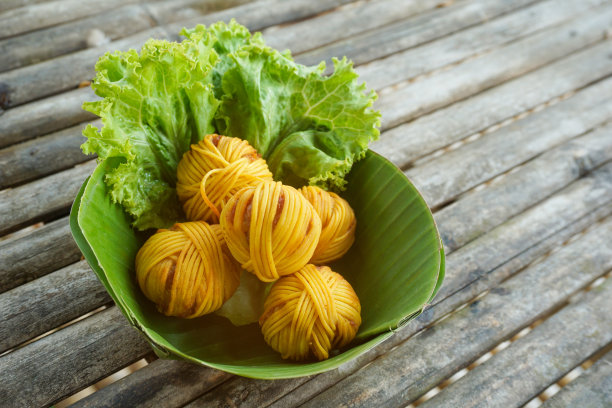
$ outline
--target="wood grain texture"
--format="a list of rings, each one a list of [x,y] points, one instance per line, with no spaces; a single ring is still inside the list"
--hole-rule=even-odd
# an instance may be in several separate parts
[[[448,202],[469,189],[530,159],[539,154],[598,126],[612,117],[612,79],[608,79],[578,92],[570,98],[550,107],[511,124],[472,142],[464,145],[405,173],[421,192],[429,205],[435,207]]]
[[[308,65],[316,64],[321,60],[329,60],[333,57],[340,57],[345,55],[351,59],[358,65],[383,57],[458,31],[481,22],[534,2],[533,0],[522,0],[510,2],[484,1],[472,2],[457,2],[445,7],[436,9],[406,20],[387,25],[379,29],[351,37],[316,50],[304,53],[299,57],[299,61]]]
[[[612,214],[612,165],[607,165],[525,212],[503,224],[447,257],[447,278],[433,304],[419,318],[397,332],[389,340],[339,368],[304,381],[304,379],[285,380],[272,385],[262,384],[246,379],[237,377],[219,387],[215,393],[203,397],[210,405],[222,405],[228,401],[239,406],[249,406],[258,403],[281,407],[298,405],[319,394],[329,387],[390,350],[403,341],[485,290],[491,289],[505,279],[557,246],[601,217]],[[439,225],[440,231],[444,232],[444,225]]]
[[[81,259],[81,253],[71,236],[68,219],[62,218],[44,225],[20,237],[7,240],[0,242],[0,287],[0,293],[4,292],[41,277],[60,268],[76,262]]]
[[[571,304],[551,317],[526,336],[518,340],[483,364],[479,366],[423,404],[423,408],[432,407],[455,407],[459,404],[464,407],[474,407],[493,404],[500,404],[504,406],[519,406],[530,400],[587,358],[612,341],[612,315],[609,311],[611,306],[612,280],[608,279],[602,285],[586,293],[583,298]],[[575,254],[580,257],[589,256],[584,254]],[[594,252],[591,247],[588,252]]]
[[[95,73],[94,66],[99,56],[109,51],[121,50],[125,51],[130,48],[138,48],[149,38],[165,39],[172,38],[161,28],[157,27],[120,40],[108,43],[47,61],[2,73],[0,73],[0,107],[6,108],[15,106],[64,91],[76,88],[80,82],[92,79]]]
[[[46,136],[8,147],[0,150],[0,167],[4,169],[0,176],[0,188],[5,188],[48,175],[74,166],[87,160],[91,160],[93,156],[88,156],[82,153],[80,146],[86,140],[82,135],[82,130],[87,124],[82,124],[50,134]],[[101,121],[94,121],[94,125],[101,126]]]
[[[0,61],[0,72],[6,71],[28,65],[41,62],[58,56],[94,46],[101,42],[115,40],[152,27],[156,24],[147,11],[139,5],[128,5],[95,16],[13,37],[0,41],[0,53],[3,57]]]
[[[184,27],[190,27],[200,24],[210,25],[218,21],[223,21],[228,22],[233,18],[253,31],[258,31],[273,25],[282,24],[309,17],[316,14],[329,11],[344,4],[350,3],[355,0],[297,0],[291,1],[265,0],[257,3],[248,3],[228,10],[224,10],[206,15],[184,20],[177,23],[166,25],[166,28],[169,33],[177,33]]]
[[[84,180],[89,176],[97,164],[93,160],[76,167],[35,181],[15,188],[11,188],[0,191],[0,236],[18,228],[51,217],[66,214]]]
[[[167,1],[149,3],[149,2],[143,3],[143,6],[152,17],[160,24],[167,24],[182,20],[190,19],[192,20],[197,16],[204,16],[208,14],[212,14],[220,11],[224,9],[234,9],[248,3],[261,3],[261,1],[245,0],[165,0]]]
[[[48,406],[116,371],[138,360],[152,350],[137,330],[128,325],[125,319],[116,307],[111,308],[98,313],[4,356],[0,357],[0,370],[3,374],[3,380],[0,384],[0,397],[7,408],[12,407],[37,406]]]
[[[159,359],[153,362],[147,366],[124,378],[98,391],[72,406],[82,408],[124,408],[157,406],[162,407],[177,407],[185,404],[231,377],[231,375],[222,371],[180,361]]]
[[[612,350],[602,357],[592,366],[585,372],[576,379],[562,389],[551,398],[544,402],[542,408],[554,408],[573,407],[590,408],[607,407],[612,406]]]
[[[612,267],[612,245],[600,245],[602,239],[612,232],[612,218],[606,223],[551,256],[544,261],[522,272],[492,290],[487,295],[452,315],[447,319],[428,329],[376,360],[366,367],[306,403],[305,407],[327,406],[370,406],[374,405],[397,406],[413,401],[443,380],[535,320],[558,307],[571,295],[587,285]],[[463,399],[455,399],[457,406],[461,406]],[[490,392],[478,392],[479,396]],[[498,374],[507,372],[499,369]],[[464,394],[464,398],[471,399],[468,395]],[[488,400],[489,405],[496,400]],[[505,375],[497,377],[503,379]]]
[[[221,20],[225,21],[242,16],[239,20],[252,30],[257,30],[274,24],[278,24],[307,16],[345,3],[350,0],[318,1],[300,0],[299,1],[285,2],[252,3],[173,24],[162,27],[155,27],[117,41],[114,41],[37,64],[6,72],[0,74],[0,108],[8,108],[77,87],[80,82],[91,79],[94,75],[94,66],[96,61],[105,51],[126,50],[130,48],[139,48],[148,38],[179,40],[178,34],[183,27],[191,27],[197,24],[209,24]]]
[[[30,139],[34,137],[49,133],[89,120],[97,118],[91,113],[84,111],[81,107],[84,101],[93,101],[99,99],[90,87],[88,86],[53,96],[5,111],[0,120],[0,147],[4,147]]]
[[[572,18],[592,7],[603,4],[605,0],[582,1],[576,0],[571,0],[560,3],[554,0],[548,0],[521,8],[475,26],[464,29],[451,35],[371,62],[358,67],[357,71],[370,87],[380,89],[418,76],[453,63],[459,62],[474,55],[486,52],[514,40],[533,34],[538,31],[555,25]]]
[[[437,212],[436,220],[439,225],[444,225],[442,239],[447,252],[457,249],[513,216],[518,214],[602,164],[612,159],[612,123],[606,125],[549,151],[520,167],[516,172],[506,175],[504,180],[473,193]]]
[[[382,134],[380,139],[372,144],[371,148],[389,159],[402,168],[420,157],[477,133],[483,130],[571,91],[579,89],[612,73],[612,68],[607,50],[612,46],[612,42],[604,41],[562,59],[549,65],[466,99],[418,118],[411,122],[388,130]]]
[[[270,27],[262,32],[268,45],[281,50],[290,47],[294,55],[346,38],[416,15],[421,12],[435,8],[441,2],[437,0],[428,0],[416,2],[407,0],[381,0],[381,1],[350,4],[332,12],[323,14],[306,20],[287,25]]]
[[[32,5],[45,2],[50,0],[3,0],[0,4],[0,11],[5,11],[11,9],[18,8],[30,5]]]
[[[110,297],[89,267],[85,260],[64,268],[4,293],[0,295],[0,319],[3,323],[0,327],[0,353],[55,328],[99,307],[112,302]]]
[[[6,11],[0,15],[0,38],[12,36],[70,21],[98,13],[132,3],[138,2],[140,0],[107,0],[102,2],[95,0],[57,0],[43,3],[30,5],[16,9]]]
[[[393,127],[439,108],[443,107],[526,73],[602,40],[612,25],[612,7],[607,5],[583,14],[578,18],[519,40],[433,76],[396,88],[392,93],[380,95],[378,106],[383,113],[382,128]]]
[[[472,283],[486,276],[491,267],[498,267],[518,253],[525,251],[543,239],[603,205],[608,205],[612,199],[612,163],[608,163],[587,176],[580,179],[533,207],[514,217],[451,254],[444,283],[433,302],[435,304]],[[462,267],[451,267],[450,261],[452,255],[454,262]],[[461,273],[467,269],[471,273]]]

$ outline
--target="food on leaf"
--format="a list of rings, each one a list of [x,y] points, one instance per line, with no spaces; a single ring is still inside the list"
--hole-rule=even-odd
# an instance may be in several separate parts
[[[310,262],[316,264],[324,264],[340,258],[349,250],[355,239],[355,234],[356,222],[355,215],[348,202],[333,192],[328,192],[315,186],[307,186],[299,190],[313,206],[321,219],[322,229],[317,247]]]
[[[249,142],[266,161],[276,180],[298,187],[309,184],[331,189],[342,189],[352,164],[364,156],[369,142],[379,137],[380,114],[370,108],[377,95],[372,91],[366,92],[365,84],[359,83],[351,62],[345,59],[334,61],[334,72],[329,76],[324,75],[324,64],[308,67],[295,63],[288,52],[281,52],[265,46],[261,34],[251,35],[246,28],[233,21],[228,24],[220,22],[207,28],[201,25],[181,32],[186,38],[180,43],[157,40],[148,40],[140,51],[107,53],[98,61],[92,87],[102,100],[84,103],[83,108],[101,117],[104,126],[99,130],[90,124],[83,133],[88,139],[82,148],[85,153],[96,153],[101,160],[111,157],[120,157],[126,160],[105,178],[113,200],[121,205],[134,219],[133,226],[138,229],[166,228],[183,217],[176,190],[176,168],[184,153],[208,134],[215,133],[241,138]]]
[[[158,310],[166,315],[187,318],[193,318],[216,311],[232,296],[239,284],[240,267],[227,251],[220,225],[209,225],[204,222],[176,223],[171,229],[161,229],[148,239],[138,252],[136,258],[136,274],[139,285],[146,297],[156,303]]]
[[[343,277],[326,266],[320,267],[308,264],[294,274],[282,277],[272,287],[264,305],[264,312],[260,319],[260,326],[266,342],[275,350],[281,353],[282,358],[300,361],[313,356],[319,360],[328,359],[330,350],[341,348],[349,343],[354,337],[361,323],[361,308],[359,300],[352,287]]]
[[[321,231],[321,222],[312,205],[295,189],[278,182],[262,182],[257,185],[244,188],[234,195],[223,208],[220,219],[220,223],[228,246],[232,254],[244,269],[256,275],[261,281],[268,282],[276,280],[281,276],[293,273],[303,267],[310,259],[316,247]]]
[[[227,301],[223,305],[215,314],[222,316],[230,320],[234,326],[242,326],[248,324],[257,322],[262,313],[267,290],[271,284],[262,282],[254,275],[243,270],[240,276],[240,283],[233,296]]]
[[[217,222],[223,205],[231,196],[244,187],[263,181],[272,181],[272,176],[265,161],[258,155],[257,151],[244,140],[211,134],[207,136],[196,145],[192,145],[190,150],[186,153],[178,164],[177,173],[178,182],[176,188],[178,196],[188,220],[201,220],[209,222]]]

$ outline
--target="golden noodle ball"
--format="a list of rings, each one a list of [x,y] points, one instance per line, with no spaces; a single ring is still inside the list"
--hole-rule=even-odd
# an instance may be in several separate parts
[[[184,154],[177,168],[177,193],[186,215],[189,220],[202,220],[210,222],[217,222],[220,212],[225,201],[242,188],[265,180],[272,181],[272,175],[265,161],[248,142],[238,138],[228,137],[212,134],[207,136],[196,145],[192,145],[190,150]]]
[[[327,266],[319,267],[309,264],[296,273],[279,279],[272,287],[264,305],[264,312],[259,321],[266,342],[275,350],[281,353],[282,358],[300,361],[308,358],[312,355],[319,360],[328,359],[330,350],[345,346],[354,338],[361,323],[361,308],[359,300],[351,285],[339,274],[334,272]]]
[[[255,274],[261,281],[268,282],[276,280],[281,276],[293,273],[306,265],[315,250],[321,230],[321,222],[312,205],[295,189],[278,182],[265,182],[241,190],[228,201],[221,214],[220,221],[227,244],[232,254],[244,269]]]
[[[229,299],[235,291],[239,283],[240,267],[231,256],[228,251],[219,225],[209,225],[204,222],[176,223],[171,229],[161,229],[148,239],[138,252],[136,258],[136,272],[139,285],[147,298],[156,303],[158,310],[166,315],[187,318],[195,318],[219,309],[225,301]]]
[[[322,225],[322,230],[317,247],[310,262],[317,264],[324,264],[340,258],[349,250],[355,239],[355,234],[356,222],[355,215],[348,202],[334,193],[326,191],[318,187],[308,186],[299,190],[313,206],[321,219]]]

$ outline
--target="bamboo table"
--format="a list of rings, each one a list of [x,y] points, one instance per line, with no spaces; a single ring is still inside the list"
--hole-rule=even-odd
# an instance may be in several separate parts
[[[299,0],[295,1],[137,0],[2,0],[0,4],[0,241],[0,405],[22,407],[76,404],[83,407],[184,406],[393,406],[452,407],[485,406],[608,407],[612,405],[612,82],[612,2],[601,0],[446,1],[442,0]],[[262,31],[268,43],[278,49],[291,48],[299,62],[310,64],[344,54],[354,61],[361,78],[380,93],[376,108],[383,113],[382,137],[371,146],[399,166],[421,191],[434,212],[447,252],[447,277],[439,294],[423,314],[381,345],[336,370],[312,377],[275,381],[257,381],[190,364],[156,359],[147,343],[123,318],[81,256],[70,235],[67,215],[78,188],[96,164],[80,151],[82,127],[95,118],[81,109],[81,102],[95,98],[87,81],[93,77],[95,60],[107,50],[137,48],[149,37],[177,40],[180,27],[234,18],[251,29]]]

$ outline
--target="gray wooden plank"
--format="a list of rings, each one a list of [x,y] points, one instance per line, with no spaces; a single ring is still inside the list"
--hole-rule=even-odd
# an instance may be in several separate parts
[[[0,53],[3,57],[0,61],[0,72],[1,72],[44,61],[65,54],[93,46],[102,41],[112,41],[144,30],[153,27],[156,23],[145,9],[138,5],[128,5],[108,12],[72,22],[5,39],[0,41]],[[93,30],[97,30],[98,38],[94,36]]]
[[[331,13],[327,13],[302,21],[287,25],[271,27],[262,32],[267,44],[278,49],[283,49],[289,47],[294,55],[358,34],[410,17],[427,10],[433,9],[441,2],[437,0],[428,0],[416,2],[408,0],[381,0],[374,2],[364,2],[346,5]]]
[[[612,280],[608,279],[602,285],[586,293],[583,298],[558,312],[536,328],[526,336],[518,340],[483,364],[479,366],[423,404],[422,407],[455,407],[459,404],[464,407],[474,407],[495,404],[506,406],[519,406],[530,400],[573,368],[612,341],[612,316],[610,312],[612,291]],[[486,388],[487,392],[478,392]],[[548,291],[544,286],[542,292]],[[580,257],[586,254],[575,254]]]
[[[139,48],[148,38],[166,39],[175,37],[169,36],[163,28],[156,27],[116,41],[102,44],[97,47],[84,50],[43,62],[6,72],[0,74],[0,107],[4,108],[11,107],[77,87],[81,81],[90,80],[95,74],[94,66],[99,56],[106,52],[118,50],[126,50],[130,48]]]
[[[261,0],[169,0],[151,3],[145,2],[143,5],[151,16],[160,24],[167,24],[188,19],[193,19],[197,16],[203,16],[217,12],[224,9],[237,8],[248,3],[261,3]],[[237,14],[241,13],[238,10]]]
[[[14,288],[45,275],[58,269],[78,261],[82,255],[71,236],[68,219],[62,218],[44,225],[20,237],[5,240],[0,242],[0,293]]]
[[[600,128],[544,153],[522,166],[515,172],[506,176],[505,180],[473,193],[446,207],[436,213],[436,220],[439,225],[443,225],[442,238],[447,252],[457,249],[515,215],[519,214],[530,206],[542,200],[607,161],[612,160],[612,122]],[[481,211],[473,211],[474,207]],[[465,222],[468,218],[471,222]]]
[[[66,214],[84,180],[89,176],[97,164],[93,160],[76,167],[15,188],[11,188],[0,191],[0,236],[18,228],[48,217]]]
[[[556,394],[542,404],[542,408],[556,408],[571,407],[592,408],[607,407],[612,406],[612,351],[609,351],[594,364],[576,379],[563,388]]]
[[[18,8],[26,6],[45,2],[50,0],[3,0],[0,4],[0,11],[3,12],[10,9]]]
[[[612,117],[612,79],[607,79],[578,92],[570,98],[550,107],[484,136],[455,150],[449,152],[418,167],[404,172],[419,189],[430,206],[436,207],[453,199],[461,193],[514,167],[549,149],[598,126]]]
[[[128,325],[125,319],[116,307],[105,310],[14,351],[0,358],[0,370],[3,374],[3,380],[0,384],[0,396],[5,407],[48,406],[62,399],[110,374],[138,360],[151,351],[150,347],[136,329]]]
[[[43,134],[49,133],[89,120],[95,119],[96,116],[82,109],[83,102],[100,99],[94,93],[91,87],[87,86],[33,102],[26,105],[13,108],[6,111],[2,114],[0,122],[0,148],[24,141]]]
[[[358,67],[357,71],[361,77],[371,87],[375,89],[381,89],[397,83],[408,80],[453,63],[457,63],[476,54],[487,52],[499,46],[557,24],[574,17],[590,8],[603,4],[606,0],[583,1],[577,0],[567,0],[561,3],[555,0],[548,0],[524,7],[458,32],[451,35],[371,62]]]
[[[352,36],[344,40],[336,42],[320,49],[304,53],[299,56],[299,61],[308,65],[316,64],[322,60],[328,60],[335,56],[340,57],[345,55],[353,60],[357,64],[362,64],[458,31],[526,5],[533,3],[533,0],[525,0],[506,2],[484,0],[475,2],[459,2],[421,14],[413,18],[388,25],[374,31]]]
[[[111,298],[89,267],[86,261],[81,261],[4,293],[0,295],[0,319],[3,323],[0,327],[0,353],[5,351],[70,321],[86,313],[111,302]]]
[[[200,24],[210,25],[218,21],[223,21],[228,22],[233,18],[253,31],[258,31],[273,25],[282,24],[309,17],[316,14],[330,11],[344,4],[350,3],[355,0],[297,0],[291,1],[266,0],[256,3],[248,3],[229,10],[225,10],[194,18],[187,19],[176,23],[166,25],[168,32],[172,33],[180,31],[182,27],[190,27]]]
[[[369,406],[375,405],[399,406],[414,400],[442,381],[527,325],[562,305],[566,299],[612,268],[612,245],[600,245],[601,241],[612,232],[612,219],[608,219],[604,224],[552,255],[544,261],[522,272],[492,290],[484,297],[472,303],[468,307],[453,314],[448,318],[405,342],[353,375],[338,383],[306,403],[306,407],[324,406]],[[461,399],[454,399],[455,407],[472,398],[466,392]],[[489,371],[489,375],[503,373],[507,370]],[[495,391],[479,392],[471,391],[482,396]],[[548,359],[550,354],[542,351],[542,359]],[[502,381],[507,375],[496,375]],[[482,402],[492,403],[494,399]]]
[[[266,3],[252,3],[173,24],[153,28],[125,38],[37,64],[24,67],[0,74],[0,108],[6,108],[15,106],[76,87],[82,81],[90,79],[94,76],[94,65],[99,56],[108,51],[138,48],[149,38],[177,40],[179,31],[185,26],[190,27],[199,24],[210,24],[219,20],[228,21],[232,18],[239,18],[242,23],[254,30],[304,17],[316,12],[326,10],[350,0],[325,1],[297,0],[299,1],[277,3],[273,0]]]
[[[523,76],[507,82],[445,108],[436,110],[413,121],[385,131],[379,140],[371,144],[371,148],[389,159],[401,168],[420,157],[456,142],[571,91],[581,88],[610,74],[611,70],[607,51],[612,43],[608,41],[604,41]]]
[[[70,21],[96,14],[131,3],[135,3],[141,0],[107,0],[103,2],[95,0],[57,0],[38,4],[34,4],[19,8],[6,11],[0,14],[0,38],[12,36]]]
[[[558,230],[568,223],[603,205],[608,205],[612,197],[612,163],[607,163],[592,173],[578,180],[536,205],[516,216],[452,253],[453,261],[462,267],[454,270],[449,262],[444,283],[433,303],[435,304],[447,297],[485,276],[490,268],[488,264],[498,262],[497,266],[501,265],[503,261],[511,259],[513,254],[527,250],[551,232]],[[466,269],[470,269],[470,273],[460,273]],[[481,211],[478,207],[473,211]],[[557,217],[564,217],[563,221]]]
[[[100,408],[104,407],[113,408],[125,408],[154,406],[167,407],[175,407],[182,406],[231,377],[231,375],[222,371],[185,362],[172,360],[160,360],[155,361],[141,369],[75,403],[73,407],[86,408]]]
[[[81,150],[80,146],[86,140],[82,135],[82,130],[87,124],[82,124],[47,135],[43,137],[31,140],[0,150],[0,167],[4,170],[0,175],[0,188],[4,188],[42,177],[74,166],[90,159],[94,156],[86,156]],[[101,127],[101,122],[97,121],[93,124]]]
[[[592,174],[575,182],[567,188],[503,224],[447,257],[447,277],[433,305],[415,321],[397,332],[386,342],[336,370],[308,379],[283,380],[272,384],[255,382],[238,377],[219,387],[214,395],[228,399],[234,404],[246,406],[276,402],[274,406],[293,406],[304,402],[390,350],[402,341],[482,292],[495,286],[501,281],[560,244],[602,216],[609,215],[612,211],[612,165],[607,165]],[[208,403],[222,404],[221,398],[216,399],[212,396],[204,396]],[[439,224],[440,231],[444,231],[445,225]]]
[[[578,51],[605,38],[605,34],[612,26],[612,6],[606,5],[584,13],[572,20],[522,39],[483,55],[427,78],[395,88],[392,93],[380,94],[378,107],[384,112],[381,126],[385,129],[393,127],[439,108],[449,105],[454,102],[463,99],[552,62],[573,52]]]

